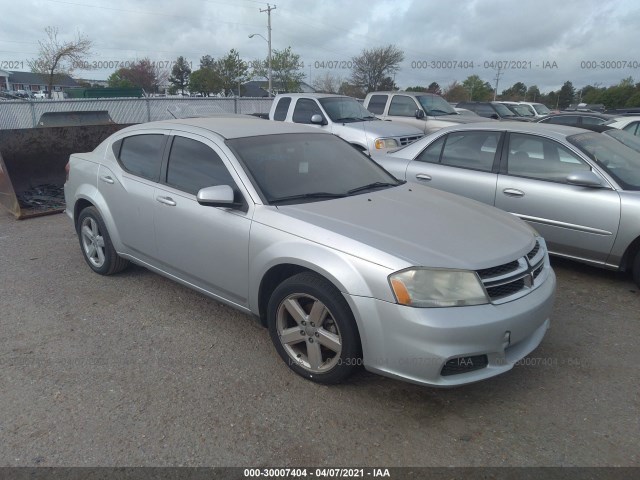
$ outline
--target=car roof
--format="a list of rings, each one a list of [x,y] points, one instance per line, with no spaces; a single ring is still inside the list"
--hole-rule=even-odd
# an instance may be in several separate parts
[[[568,136],[585,132],[584,129],[568,125],[554,124],[546,124],[512,121],[504,121],[494,122],[479,122],[446,127],[433,133],[443,133],[451,131],[476,130],[508,131],[518,133],[534,133],[543,134],[558,139],[562,139]]]
[[[157,129],[198,130],[206,130],[228,139],[276,134],[299,133],[313,133],[331,135],[331,134],[310,126],[268,120],[246,115],[222,114],[209,117],[179,119],[150,122],[126,128],[127,133],[144,130]]]
[[[429,92],[413,92],[398,90],[400,91],[379,91],[371,92],[367,95],[381,95],[400,94],[410,96],[435,96],[440,97],[440,95]]]
[[[348,96],[336,94],[318,93],[284,93],[282,94],[278,94],[277,96],[297,98],[303,97],[312,98],[322,98],[333,97],[350,98],[354,98]]]

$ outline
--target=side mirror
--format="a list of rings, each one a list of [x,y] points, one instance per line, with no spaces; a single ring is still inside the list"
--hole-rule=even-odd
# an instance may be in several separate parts
[[[218,185],[216,186],[206,187],[199,190],[197,194],[197,199],[198,203],[205,206],[229,207],[234,205],[234,193],[232,188],[228,185]]]
[[[326,125],[327,123],[322,116],[323,115],[318,114],[314,114],[311,118],[311,123],[313,124],[322,125]]]
[[[415,114],[415,118],[418,119],[424,119],[425,115],[425,112],[421,109],[416,109]]]
[[[496,113],[492,114],[491,114],[490,118],[495,120],[499,120],[500,116],[499,118],[498,114],[494,114]]]
[[[600,177],[591,171],[578,171],[571,174],[567,176],[566,180],[568,184],[579,186],[595,188],[605,188],[603,182]]]

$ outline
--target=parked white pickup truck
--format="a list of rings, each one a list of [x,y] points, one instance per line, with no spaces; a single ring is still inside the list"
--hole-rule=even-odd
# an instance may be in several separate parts
[[[404,124],[381,121],[363,107],[357,100],[352,97],[328,94],[293,93],[276,95],[269,114],[269,120],[306,124],[324,129],[342,138],[367,154],[380,153],[406,145],[422,137],[423,133],[417,128]]]
[[[448,102],[438,95],[424,92],[388,91],[390,92],[372,92],[367,95],[364,101],[364,107],[381,119],[413,126],[420,129],[425,135],[445,127],[466,123],[489,121],[488,119],[475,115],[464,115],[459,113]]]

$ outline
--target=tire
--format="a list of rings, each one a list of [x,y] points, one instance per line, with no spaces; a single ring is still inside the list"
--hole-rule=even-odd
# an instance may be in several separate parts
[[[85,260],[91,269],[95,272],[102,275],[109,275],[114,274],[123,270],[128,266],[129,262],[118,255],[114,248],[103,220],[97,209],[92,206],[82,210],[77,221],[77,231],[82,253]]]
[[[355,321],[352,312],[343,296],[329,281],[312,272],[304,272],[289,278],[281,283],[274,291],[269,301],[267,316],[270,335],[276,349],[281,357],[292,370],[301,376],[312,381],[325,384],[339,383],[348,377],[362,362],[360,352],[360,341]]]
[[[632,272],[633,278],[637,286],[640,288],[640,248],[636,253],[635,258],[632,265]]]

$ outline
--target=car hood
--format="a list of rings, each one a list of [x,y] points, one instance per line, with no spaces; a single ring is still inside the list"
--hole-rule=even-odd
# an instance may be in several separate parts
[[[484,204],[445,192],[415,184],[405,184],[400,186],[344,198],[302,204],[263,208],[254,220],[313,242],[336,249],[392,269],[398,269],[410,266],[423,266],[477,270],[503,264],[525,255],[535,244],[532,230],[516,217]]]
[[[413,136],[418,135],[422,136],[423,132],[419,129],[412,126],[397,122],[377,120],[370,120],[372,121],[357,122],[344,124],[345,127],[350,127],[360,129],[362,129],[373,137],[390,137]]]

